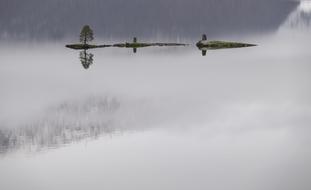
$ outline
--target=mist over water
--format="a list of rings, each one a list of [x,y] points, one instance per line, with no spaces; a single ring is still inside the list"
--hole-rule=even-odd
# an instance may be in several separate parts
[[[23,189],[110,189],[114,190],[133,189],[177,189],[181,190],[200,189],[230,190],[234,189],[265,190],[309,190],[311,170],[310,134],[311,112],[310,64],[311,56],[309,49],[311,15],[308,6],[309,1],[298,2],[278,1],[253,1],[249,0],[227,1],[125,1],[28,1],[28,3],[15,1],[0,1],[1,26],[0,65],[0,189],[18,190]],[[186,47],[156,47],[140,48],[135,55],[131,49],[108,48],[88,50],[94,59],[87,69],[80,63],[80,52],[64,48],[65,44],[76,42],[81,26],[90,22],[95,34],[95,43],[109,42],[114,43],[124,40],[131,40],[134,35],[141,41],[180,42],[191,43]],[[255,47],[238,49],[210,50],[204,57],[194,44],[201,39],[202,33],[206,33],[209,39],[234,41],[259,44]],[[28,14],[34,4],[41,9]],[[82,15],[75,13],[87,6],[86,11]],[[57,7],[56,15],[51,7]],[[13,16],[17,9],[20,13]]]

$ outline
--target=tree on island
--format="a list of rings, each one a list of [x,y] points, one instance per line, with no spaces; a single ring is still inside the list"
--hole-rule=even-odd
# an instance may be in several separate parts
[[[80,35],[80,42],[84,44],[85,45],[89,42],[93,40],[94,39],[93,35],[93,31],[90,27],[89,25],[85,25],[82,29]]]

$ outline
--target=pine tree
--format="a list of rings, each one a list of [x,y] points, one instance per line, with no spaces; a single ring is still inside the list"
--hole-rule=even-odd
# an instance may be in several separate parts
[[[82,29],[80,35],[80,42],[84,44],[86,44],[94,39],[93,35],[93,31],[90,27],[89,25],[85,25]]]

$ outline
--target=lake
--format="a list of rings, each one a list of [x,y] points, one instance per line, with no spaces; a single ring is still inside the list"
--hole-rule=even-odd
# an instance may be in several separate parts
[[[123,0],[92,1],[88,4],[81,0],[62,4],[62,0],[38,3],[39,10],[30,13],[31,4],[36,4],[38,0],[31,0],[27,7],[23,2],[2,0],[0,4],[3,9],[0,21],[0,122],[0,189],[11,190],[107,189],[112,190],[173,190],[205,189],[222,190],[309,190],[311,186],[311,152],[309,146],[311,142],[311,56],[310,51],[311,33],[311,2],[265,1],[237,0],[234,5],[231,1],[207,1],[195,0],[191,3],[186,1],[132,1],[128,3]],[[80,28],[89,21],[94,30],[96,44],[109,44],[131,41],[134,36],[144,42],[164,42],[189,43],[187,47],[153,47],[139,48],[135,54],[129,49],[112,47],[87,50],[93,61],[86,66],[81,64],[80,51],[64,48],[67,43],[74,43],[78,40]],[[208,50],[204,57],[196,45],[204,32],[208,39],[251,43],[259,45],[247,48]],[[76,15],[72,10],[79,10],[88,5],[84,16]],[[57,8],[59,14],[55,14],[48,7]],[[14,10],[20,13],[13,17]],[[157,15],[160,9],[164,14]],[[109,5],[117,11],[111,11]]]

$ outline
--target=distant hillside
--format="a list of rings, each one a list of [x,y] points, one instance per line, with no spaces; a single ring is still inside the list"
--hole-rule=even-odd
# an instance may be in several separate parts
[[[146,38],[162,36],[167,38],[171,37],[196,38],[204,32],[212,36],[227,34],[235,34],[265,31],[275,31],[287,17],[296,7],[298,3],[285,1],[271,0],[174,0],[26,0],[0,0],[0,39],[10,38],[17,39],[61,39],[67,37],[76,36],[83,24],[89,24],[93,27],[96,35],[101,37],[110,38],[127,38],[130,36],[136,36]]]
[[[280,29],[284,29],[307,30],[311,31],[311,1],[304,1],[299,4],[299,5],[296,9],[296,10],[291,13],[286,20],[282,25]]]

